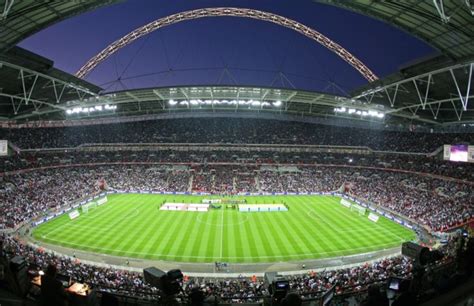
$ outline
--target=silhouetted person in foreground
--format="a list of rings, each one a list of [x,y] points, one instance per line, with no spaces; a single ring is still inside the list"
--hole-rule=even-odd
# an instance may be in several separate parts
[[[301,306],[302,304],[302,298],[296,293],[288,293],[286,297],[281,301],[281,306]]]
[[[191,303],[190,305],[193,306],[202,306],[204,302],[204,295],[202,291],[199,288],[195,287],[196,288],[192,288],[191,292],[189,295],[189,296]]]
[[[389,304],[387,297],[380,292],[380,288],[376,285],[373,285],[369,287],[368,292],[368,296],[365,301],[361,303],[361,306],[388,306]]]
[[[67,299],[68,296],[62,284],[57,278],[57,269],[55,265],[51,264],[47,267],[46,273],[41,277],[41,305],[46,306],[68,306]]]

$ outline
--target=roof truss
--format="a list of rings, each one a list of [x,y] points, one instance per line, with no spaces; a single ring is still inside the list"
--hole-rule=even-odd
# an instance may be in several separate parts
[[[0,91],[0,97],[6,98],[11,104],[13,119],[27,118],[31,116],[36,116],[57,111],[63,111],[67,108],[67,104],[74,100],[79,101],[86,101],[92,98],[99,98],[97,94],[86,88],[79,85],[56,78],[27,68],[3,61],[0,61],[0,69],[8,69],[9,73],[17,76],[9,80],[17,85],[10,86],[18,91],[8,91],[4,90]]]
[[[449,122],[454,120],[448,118],[453,118],[458,121],[465,119],[463,116],[468,112],[472,112],[474,108],[469,103],[474,97],[474,93],[472,89],[474,81],[473,77],[474,61],[462,64],[458,64],[433,71],[370,89],[354,96],[353,99],[361,99],[371,103],[375,101],[389,105],[391,108],[387,113],[391,115],[408,113],[416,120],[421,118],[421,113],[424,112],[424,118],[432,117],[433,120],[439,123]],[[443,119],[439,116],[442,111],[444,114]]]

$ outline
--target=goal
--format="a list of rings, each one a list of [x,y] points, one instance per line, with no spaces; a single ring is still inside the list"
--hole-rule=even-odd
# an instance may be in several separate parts
[[[82,213],[88,213],[89,210],[97,207],[97,203],[94,201],[95,202],[91,202],[86,204],[82,206]]]
[[[359,215],[364,216],[366,213],[366,208],[365,208],[361,206],[356,204],[352,204],[350,208],[351,210],[352,211],[357,212]]]

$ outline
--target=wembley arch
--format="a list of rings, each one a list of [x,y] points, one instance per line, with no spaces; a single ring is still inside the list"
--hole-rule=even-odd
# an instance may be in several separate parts
[[[136,29],[119,39],[109,45],[99,53],[93,57],[76,72],[76,76],[80,78],[86,77],[97,65],[122,48],[140,38],[158,29],[174,24],[189,20],[211,17],[237,17],[254,19],[269,22],[295,31],[313,40],[322,45],[337,55],[353,67],[365,78],[370,82],[377,80],[378,78],[365,64],[344,48],[321,33],[305,25],[291,19],[271,13],[252,9],[225,7],[221,8],[206,8],[187,11],[170,15],[151,22]]]

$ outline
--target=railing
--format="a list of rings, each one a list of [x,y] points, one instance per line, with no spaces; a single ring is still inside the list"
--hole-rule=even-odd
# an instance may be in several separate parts
[[[299,153],[303,152],[340,153],[346,153],[362,155],[367,155],[372,153],[371,148],[364,146],[348,146],[326,145],[307,145],[285,144],[243,144],[221,143],[215,143],[211,144],[207,143],[86,143],[75,147],[55,148],[21,149],[21,152],[51,153],[74,152],[110,152],[133,151],[161,151],[165,150],[186,151],[247,151],[258,152],[262,151],[281,152],[292,152]]]

